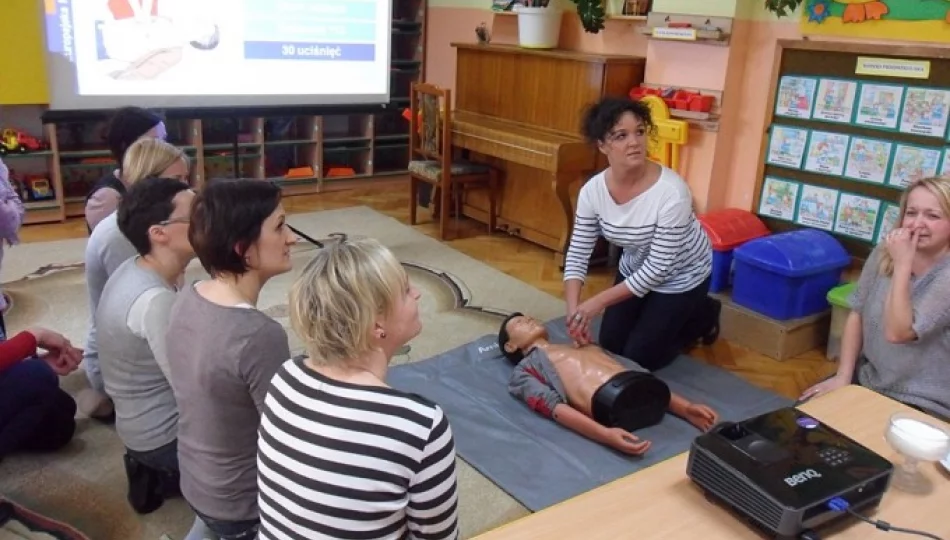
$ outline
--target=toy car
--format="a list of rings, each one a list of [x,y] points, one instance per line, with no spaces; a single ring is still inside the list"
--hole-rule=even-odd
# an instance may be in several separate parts
[[[46,149],[46,145],[37,138],[26,133],[15,129],[7,128],[0,133],[0,155],[4,155],[11,152],[27,153],[33,151],[41,151]]]

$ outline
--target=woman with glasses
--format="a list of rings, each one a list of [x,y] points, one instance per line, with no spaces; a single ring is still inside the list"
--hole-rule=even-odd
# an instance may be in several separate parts
[[[643,103],[623,98],[606,98],[586,111],[583,126],[584,136],[607,158],[608,168],[593,177],[582,187],[577,201],[573,231],[566,258],[564,277],[568,332],[579,345],[592,341],[590,326],[593,319],[603,313],[598,341],[604,349],[632,360],[652,372],[669,364],[681,353],[698,342],[711,343],[718,337],[719,302],[708,296],[712,261],[711,245],[694,212],[692,197],[687,183],[675,171],[647,159],[648,137],[654,128],[649,107]],[[614,285],[581,301],[581,292],[588,268],[588,264],[598,236],[623,250]]]
[[[106,281],[123,262],[136,255],[136,249],[130,241],[119,229],[116,211],[100,221],[88,240],[85,253],[85,275],[91,311],[90,326],[83,354],[83,367],[91,388],[79,394],[78,403],[80,410],[86,415],[99,420],[111,422],[114,418],[112,402],[105,393],[99,366],[99,359],[95,313]],[[154,177],[170,178],[186,184],[189,176],[189,159],[182,150],[161,140],[153,138],[142,138],[132,144],[124,153],[122,169],[124,186],[133,186],[144,178]]]

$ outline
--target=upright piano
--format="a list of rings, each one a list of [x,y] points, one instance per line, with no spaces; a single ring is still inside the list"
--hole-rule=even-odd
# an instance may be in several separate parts
[[[502,186],[497,205],[497,225],[507,232],[551,249],[559,265],[563,263],[573,221],[573,207],[582,182],[607,164],[598,150],[585,142],[579,132],[585,107],[605,96],[623,96],[643,81],[645,59],[641,57],[583,53],[574,51],[525,49],[517,46],[454,43],[458,60],[451,131],[453,146],[471,151],[472,158],[492,163],[502,172]],[[463,214],[487,224],[489,204],[486,194],[474,189],[464,199]]]

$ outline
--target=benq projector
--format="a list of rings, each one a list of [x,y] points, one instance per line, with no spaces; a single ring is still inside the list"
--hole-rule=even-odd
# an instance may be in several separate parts
[[[870,450],[795,408],[789,407],[736,423],[724,422],[694,440],[689,451],[687,475],[712,498],[732,509],[763,531],[776,537],[797,537],[804,531],[814,529],[842,515],[828,507],[829,500],[840,497],[855,511],[867,510],[878,505],[889,484],[893,468],[891,463]]]

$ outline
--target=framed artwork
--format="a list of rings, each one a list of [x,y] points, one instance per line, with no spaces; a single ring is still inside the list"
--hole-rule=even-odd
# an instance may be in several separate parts
[[[758,213],[762,215],[791,222],[794,220],[798,196],[801,189],[801,183],[767,176],[763,184]]]
[[[808,136],[808,130],[778,125],[773,125],[769,141],[769,148],[766,160],[768,164],[797,169],[801,168]]]
[[[943,153],[942,163],[938,175],[942,176],[946,175],[950,175],[950,148],[944,148]]]
[[[808,171],[835,176],[839,176],[843,174],[848,151],[849,135],[813,130],[810,134],[804,169]]]
[[[874,240],[877,227],[881,203],[879,199],[851,193],[841,193],[839,198],[834,227],[834,232],[870,242]]]
[[[850,143],[844,175],[849,178],[879,184],[884,184],[887,178],[888,169],[890,162],[893,144],[887,141],[862,137],[852,137]]]
[[[804,184],[801,189],[795,222],[802,225],[832,232],[835,220],[839,192],[833,189]]]
[[[899,129],[901,132],[934,137],[943,138],[948,126],[948,114],[950,114],[950,90],[931,88],[919,88],[913,87],[906,90],[906,96],[903,104]]]
[[[823,78],[819,80],[812,119],[840,123],[851,123],[854,115],[854,105],[858,89],[858,82],[839,79]]]
[[[786,75],[781,78],[777,92],[775,111],[776,116],[806,119],[810,118],[817,84],[817,80],[813,78]]]
[[[880,243],[884,236],[896,226],[900,217],[900,211],[899,206],[891,203],[884,203],[884,207],[881,213],[881,218],[875,236],[875,243]]]
[[[897,128],[904,91],[904,87],[900,86],[879,84],[862,83],[860,87],[860,95],[857,110],[854,121],[855,125],[893,130]]]
[[[941,160],[941,153],[939,149],[922,147],[900,143],[896,145],[893,161],[887,184],[893,187],[904,188],[914,181],[927,177],[936,176]]]

